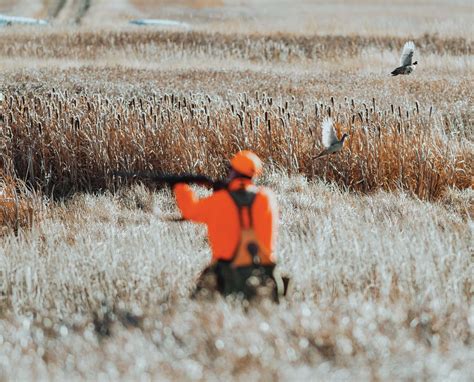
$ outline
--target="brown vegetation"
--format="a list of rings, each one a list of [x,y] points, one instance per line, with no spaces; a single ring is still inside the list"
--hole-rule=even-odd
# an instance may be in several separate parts
[[[141,29],[117,31],[105,29],[100,33],[65,29],[60,32],[54,30],[32,35],[27,32],[4,33],[0,54],[5,57],[22,57],[86,59],[94,59],[104,54],[104,49],[122,51],[134,55],[144,55],[150,58],[162,51],[168,54],[179,51],[182,55],[189,54],[204,54],[221,59],[235,58],[260,62],[270,61],[274,63],[281,61],[291,61],[305,59],[318,59],[332,57],[344,58],[362,54],[364,50],[372,48],[380,50],[399,50],[407,39],[391,36],[303,36],[276,33],[236,35],[219,33],[197,32],[179,32]],[[451,55],[463,56],[473,54],[473,45],[467,38],[446,38],[426,34],[416,40],[417,46],[423,49],[424,54]]]
[[[52,89],[46,94],[6,94],[5,111],[1,116],[5,123],[5,133],[0,143],[3,148],[2,165],[5,171],[39,187],[48,194],[64,195],[77,190],[94,190],[114,187],[112,172],[116,170],[149,170],[161,172],[178,172],[189,171],[206,172],[213,176],[223,175],[225,160],[232,153],[242,148],[254,149],[269,165],[293,173],[301,173],[309,177],[318,176],[352,190],[367,192],[378,189],[405,190],[423,199],[437,199],[449,185],[462,189],[471,187],[473,164],[472,147],[449,134],[456,128],[450,125],[449,119],[420,110],[417,103],[409,110],[393,104],[388,110],[380,109],[375,99],[368,105],[346,99],[343,104],[336,104],[333,98],[326,104],[307,104],[294,99],[276,100],[264,94],[241,94],[228,102],[202,95],[165,94],[139,95],[129,98],[116,97],[112,98],[82,92],[75,94]],[[342,154],[327,159],[313,160],[321,135],[321,119],[329,115],[336,119],[339,132],[348,132],[351,136]]]
[[[33,221],[33,217],[39,215],[42,205],[40,199],[23,184],[23,182],[5,175],[0,172],[0,233],[8,232],[12,229],[17,233],[20,227],[27,227],[31,225]]]

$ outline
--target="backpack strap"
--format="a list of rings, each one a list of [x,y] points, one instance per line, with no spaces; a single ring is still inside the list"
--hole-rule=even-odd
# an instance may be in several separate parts
[[[234,201],[238,208],[239,207],[251,207],[254,201],[257,194],[257,190],[248,190],[242,187],[236,190],[228,191],[230,195]]]
[[[241,230],[246,229],[253,227],[253,223],[252,214],[251,208],[255,200],[257,194],[257,190],[248,190],[243,187],[232,191],[228,190],[229,194],[234,202],[238,210],[239,221]],[[258,264],[260,261],[258,254],[258,245],[255,243],[251,243],[248,248],[248,250],[254,264]],[[240,238],[238,242],[231,261],[232,262],[234,261],[237,255],[238,251],[242,238]],[[247,221],[244,220],[244,212],[248,213],[247,214]]]
[[[249,227],[253,226],[253,221],[252,217],[251,208],[258,192],[251,190],[247,190],[242,188],[232,191],[228,190],[229,194],[233,200],[238,209],[239,218],[240,222],[240,228],[244,227],[244,222],[243,213],[245,209],[247,211],[248,217]]]

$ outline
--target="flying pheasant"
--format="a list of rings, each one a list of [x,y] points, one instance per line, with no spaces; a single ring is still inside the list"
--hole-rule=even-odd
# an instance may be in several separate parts
[[[415,68],[417,61],[413,62],[412,61],[415,49],[415,46],[412,40],[405,43],[400,60],[400,66],[391,72],[392,76],[396,76],[400,74],[407,75],[411,73]]]
[[[322,143],[325,148],[321,153],[312,159],[316,159],[329,154],[339,152],[343,147],[344,140],[349,136],[345,132],[340,140],[338,140],[335,130],[333,126],[332,118],[327,118],[323,121],[322,128]]]

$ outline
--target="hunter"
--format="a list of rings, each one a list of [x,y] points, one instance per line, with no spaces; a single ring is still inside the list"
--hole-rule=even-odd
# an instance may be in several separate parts
[[[206,224],[209,243],[212,251],[212,262],[202,273],[197,284],[196,293],[206,292],[210,289],[215,289],[225,296],[232,294],[240,294],[247,299],[267,292],[276,302],[283,289],[281,280],[276,274],[274,252],[278,222],[278,212],[276,200],[272,192],[265,188],[255,186],[254,181],[262,172],[262,163],[258,156],[250,151],[240,151],[231,159],[226,188],[216,191],[208,197],[199,199],[188,184],[181,183],[175,184],[174,189],[177,204],[185,220]]]

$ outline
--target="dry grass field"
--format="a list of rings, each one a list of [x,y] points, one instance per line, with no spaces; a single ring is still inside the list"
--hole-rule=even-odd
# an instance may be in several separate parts
[[[13,26],[0,29],[0,240],[0,381],[17,380],[400,380],[471,381],[474,374],[473,256],[474,252],[474,145],[472,4],[468,1],[334,1],[123,1],[7,1],[0,2],[0,13],[49,18],[51,26],[40,28]],[[112,176],[114,170],[205,173],[215,177],[223,177],[229,155],[244,147],[254,150],[265,161],[265,174],[259,182],[275,190],[280,206],[280,230],[277,247],[280,269],[294,280],[289,296],[279,305],[264,303],[247,306],[233,300],[198,301],[188,298],[197,277],[210,258],[203,227],[172,220],[179,216],[170,191],[151,184],[128,184]],[[331,115],[339,133],[351,134],[342,152],[327,159],[312,159],[321,149],[321,121]],[[391,77],[405,40],[414,40],[419,67],[408,77]],[[142,17],[168,18],[188,22],[190,29],[131,26],[126,21]]]

